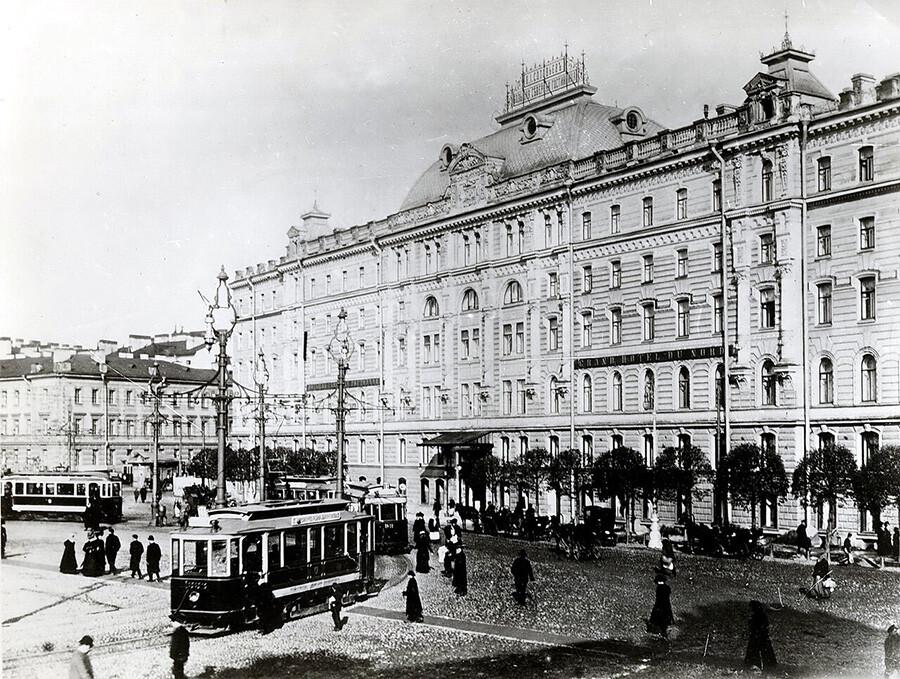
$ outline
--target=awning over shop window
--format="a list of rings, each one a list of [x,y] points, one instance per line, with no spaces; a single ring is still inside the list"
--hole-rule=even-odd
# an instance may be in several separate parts
[[[419,445],[424,446],[449,447],[466,447],[476,445],[490,445],[490,432],[484,431],[459,431],[443,433],[431,439],[422,441]]]

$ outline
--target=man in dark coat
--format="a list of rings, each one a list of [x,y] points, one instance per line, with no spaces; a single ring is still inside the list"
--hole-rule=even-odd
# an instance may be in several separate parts
[[[131,577],[134,578],[136,574],[138,578],[142,578],[141,567],[141,559],[144,552],[144,545],[139,541],[138,536],[134,534],[129,550],[130,556],[130,561]]]
[[[462,596],[467,594],[467,571],[466,554],[461,545],[458,546],[453,559],[453,571],[452,582],[456,594]]]
[[[426,531],[423,530],[415,533],[416,557],[416,571],[422,573],[428,573],[430,569],[429,561],[430,557],[430,540]]]
[[[147,489],[146,485],[142,485],[139,492],[140,494],[140,498],[142,503],[146,502],[147,493]]]
[[[666,582],[666,576],[658,573],[655,577],[656,586],[655,601],[650,616],[647,622],[648,631],[657,632],[664,638],[668,639],[668,627],[674,623],[674,617],[671,604],[671,588]]]
[[[880,568],[883,568],[885,564],[885,559],[889,559],[892,553],[891,534],[887,523],[885,521],[879,528],[877,532],[877,540],[876,545]]]
[[[798,549],[798,553],[803,554],[804,557],[808,559],[811,546],[811,541],[807,532],[807,525],[805,521],[801,521],[796,532],[796,544]]]
[[[332,584],[328,601],[328,606],[331,613],[334,626],[334,631],[340,631],[349,619],[346,617],[341,618],[342,606],[342,594],[336,585]]]
[[[408,572],[409,578],[406,589],[402,594],[406,599],[405,610],[408,622],[424,622],[422,605],[414,570]]]
[[[518,557],[512,563],[511,569],[514,579],[516,602],[520,605],[525,605],[526,601],[527,589],[528,583],[534,581],[534,577],[532,565],[528,558],[525,550],[521,550]]]
[[[756,667],[765,672],[772,672],[777,666],[777,662],[769,635],[769,622],[761,601],[750,600],[751,616],[749,623],[749,638],[744,661],[748,667]]]
[[[182,625],[176,622],[173,626],[170,643],[170,658],[173,660],[172,671],[174,679],[185,679],[184,667],[189,657],[190,641],[188,630]]]
[[[155,574],[158,582],[160,578],[160,572],[161,550],[158,544],[154,540],[152,535],[148,537],[148,544],[146,552],[146,557],[148,581],[152,581]]]
[[[109,570],[111,574],[115,574],[119,572],[116,565],[117,554],[121,547],[121,543],[118,537],[115,533],[113,527],[109,526],[109,533],[106,539],[105,546],[106,559],[109,565]]]

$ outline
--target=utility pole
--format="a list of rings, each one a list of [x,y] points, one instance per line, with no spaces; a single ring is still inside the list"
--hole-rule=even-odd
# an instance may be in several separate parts
[[[263,350],[259,350],[255,374],[255,379],[258,388],[257,397],[258,448],[259,460],[259,477],[258,500],[262,503],[266,498],[266,450],[265,427],[265,391],[269,376]]]
[[[337,451],[336,497],[342,498],[344,494],[344,435],[346,410],[345,405],[346,375],[353,350],[353,343],[350,338],[346,320],[347,315],[346,310],[342,308],[339,313],[333,336],[328,346],[328,351],[338,366],[336,419]]]
[[[162,420],[160,413],[160,406],[161,392],[166,380],[160,377],[160,371],[158,363],[154,362],[150,369],[150,381],[149,386],[153,402],[152,429],[153,462],[151,484],[151,525],[156,526],[159,507],[158,487],[159,465],[159,443]]]

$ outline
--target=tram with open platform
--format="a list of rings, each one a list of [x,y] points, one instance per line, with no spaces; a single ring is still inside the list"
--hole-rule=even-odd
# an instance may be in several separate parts
[[[13,474],[2,477],[3,491],[3,510],[7,518],[81,520],[85,518],[86,509],[90,511],[97,522],[113,523],[122,520],[122,481],[107,472],[99,471],[69,472],[46,472],[31,474]]]
[[[332,584],[336,585],[347,603],[366,597],[374,582],[374,522],[370,515],[352,510],[346,500],[325,499],[321,500],[282,500],[211,510],[206,517],[192,519],[190,528],[171,535],[172,572],[171,583],[171,619],[196,628],[234,628],[263,623],[263,619],[289,620],[325,611]]]

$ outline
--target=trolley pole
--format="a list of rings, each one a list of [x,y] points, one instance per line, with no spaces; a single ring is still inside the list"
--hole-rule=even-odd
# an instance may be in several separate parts
[[[338,368],[337,404],[336,413],[337,454],[336,477],[336,496],[342,499],[344,488],[344,467],[345,417],[346,413],[345,406],[345,386],[346,374],[348,367],[345,361],[338,361]]]
[[[257,410],[258,438],[259,470],[259,479],[258,500],[262,503],[266,498],[266,462],[265,411],[265,390],[269,375],[266,365],[263,350],[259,350],[255,378],[258,389]]]
[[[152,428],[153,436],[152,440],[153,452],[153,459],[151,483],[151,516],[150,525],[155,526],[157,521],[159,506],[158,485],[159,445],[161,421],[160,408],[161,391],[164,385],[165,380],[160,378],[159,364],[155,361],[150,370],[151,379],[149,385],[153,402]]]
[[[227,369],[228,359],[226,351],[227,334],[218,332],[219,347],[218,364],[218,393],[216,397],[217,413],[217,471],[216,494],[216,507],[226,507],[225,468],[225,460],[227,417]]]

